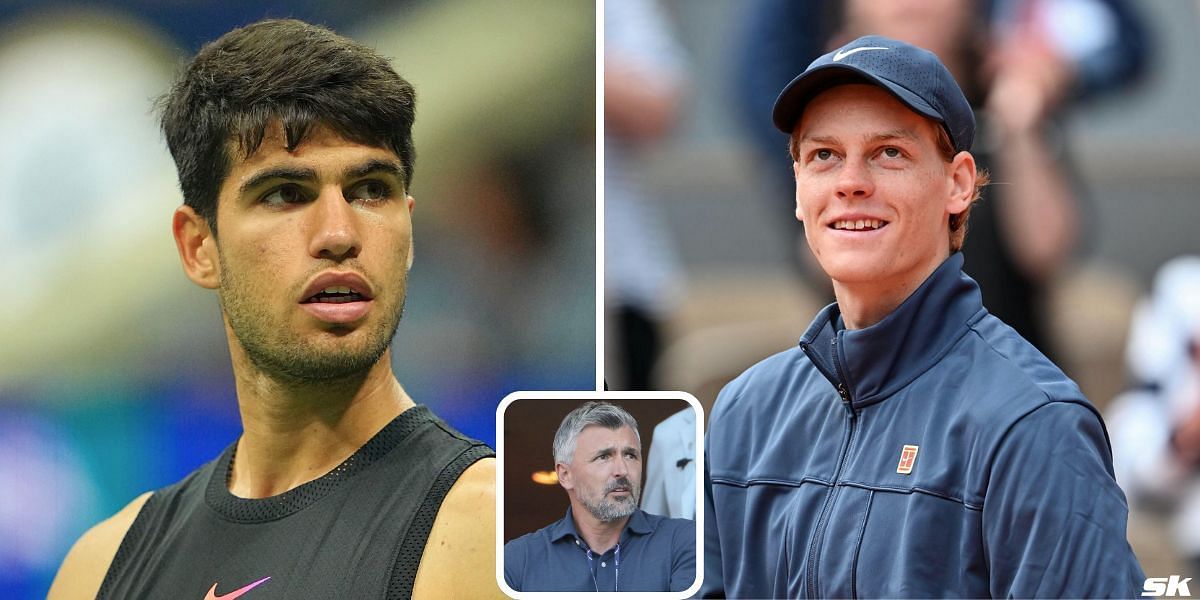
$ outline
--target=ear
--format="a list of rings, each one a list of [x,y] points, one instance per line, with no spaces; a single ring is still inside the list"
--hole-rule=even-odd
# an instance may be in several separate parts
[[[802,223],[805,221],[801,209],[799,197],[799,182],[800,166],[799,162],[795,161],[794,160],[793,165],[794,181],[796,185],[794,196],[795,204],[795,215],[797,220]]]
[[[556,463],[555,468],[559,484],[566,490],[572,490],[574,487],[573,479],[569,467],[562,463]]]
[[[181,263],[186,275],[199,286],[210,289],[216,289],[219,284],[219,261],[217,255],[216,241],[205,219],[198,214],[191,206],[183,205],[176,209],[173,216],[172,231],[180,257]]]
[[[414,245],[411,233],[410,235],[410,243],[407,261],[407,270],[411,270],[414,262]],[[410,226],[411,228],[411,219],[415,205],[415,199],[411,196],[407,196],[406,202],[409,215]]]
[[[946,210],[947,214],[960,214],[969,207],[974,194],[977,175],[976,166],[973,156],[967,151],[960,151],[954,158],[949,166],[949,174],[951,186],[950,193],[947,198]]]

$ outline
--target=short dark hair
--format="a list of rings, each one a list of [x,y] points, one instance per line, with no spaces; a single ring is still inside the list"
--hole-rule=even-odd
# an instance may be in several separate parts
[[[415,113],[415,95],[412,85],[393,70],[388,60],[373,50],[323,27],[296,20],[265,20],[232,31],[204,46],[186,67],[167,95],[160,99],[162,129],[177,168],[185,203],[205,218],[215,235],[217,199],[221,186],[232,165],[231,150],[236,146],[243,156],[251,156],[259,147],[269,124],[281,122],[289,151],[298,146],[315,123],[327,126],[351,141],[393,150],[401,161],[404,187],[411,185],[415,155],[411,134]]]

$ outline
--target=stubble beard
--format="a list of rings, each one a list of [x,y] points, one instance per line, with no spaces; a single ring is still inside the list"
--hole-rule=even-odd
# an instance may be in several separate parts
[[[623,478],[608,483],[598,495],[581,494],[580,499],[587,510],[597,519],[602,522],[612,522],[631,515],[637,508],[640,500],[640,484],[634,484],[627,479]],[[618,487],[627,487],[630,491],[629,495],[621,499],[608,499],[608,493]]]
[[[375,297],[376,309],[384,314],[370,330],[360,331],[360,340],[345,340],[341,343],[321,343],[336,334],[320,334],[318,339],[305,339],[289,327],[286,321],[272,316],[266,308],[266,299],[271,294],[242,276],[221,256],[220,286],[218,294],[221,307],[228,320],[230,327],[249,360],[259,371],[273,378],[292,383],[314,383],[338,381],[364,376],[382,357],[388,348],[402,318],[406,293],[406,274],[401,274],[399,294],[385,304],[380,303],[385,298]]]

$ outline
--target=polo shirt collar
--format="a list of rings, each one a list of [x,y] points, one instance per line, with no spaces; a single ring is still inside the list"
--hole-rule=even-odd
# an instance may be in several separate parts
[[[568,506],[565,517],[552,525],[549,534],[551,544],[565,538],[583,540],[576,527],[573,518],[572,507]],[[647,517],[645,512],[637,508],[630,516],[620,537],[622,542],[628,539],[629,534],[645,535],[653,532],[654,528]]]
[[[646,516],[646,513],[640,509],[637,509],[632,513],[624,531],[639,535],[645,535],[651,533],[654,529]]]
[[[572,509],[568,505],[566,516],[555,523],[551,528],[549,532],[550,541],[553,543],[558,541],[565,537],[570,537],[574,539],[582,539],[574,525]]]

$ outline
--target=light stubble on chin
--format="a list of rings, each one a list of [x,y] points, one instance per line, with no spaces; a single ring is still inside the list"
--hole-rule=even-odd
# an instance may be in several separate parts
[[[265,306],[272,293],[233,268],[217,248],[221,263],[219,295],[220,304],[234,334],[252,364],[263,373],[276,379],[299,383],[329,382],[348,379],[363,375],[380,360],[390,344],[402,317],[405,295],[405,276],[401,275],[399,296],[387,300],[381,296],[375,297],[376,310],[383,310],[383,318],[356,340],[323,345],[318,342],[306,339],[291,330],[285,320],[272,316]]]
[[[640,496],[640,485],[633,485],[628,479],[620,479],[610,483],[595,497],[587,495],[581,497],[582,503],[595,518],[602,522],[611,522],[631,515],[638,507]],[[623,499],[608,499],[607,494],[617,487],[627,487],[631,493]]]

